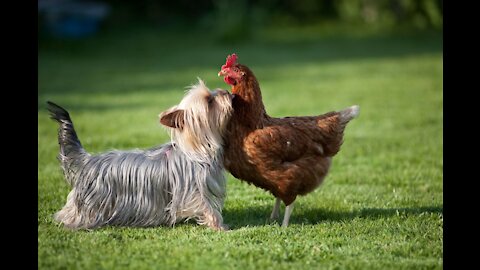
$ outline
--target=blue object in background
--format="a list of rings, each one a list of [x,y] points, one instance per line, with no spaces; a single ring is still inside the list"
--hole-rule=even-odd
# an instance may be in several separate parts
[[[109,6],[107,4],[99,2],[86,2],[62,0],[45,0],[38,2],[38,10],[45,15],[45,23],[47,31],[54,36],[64,38],[81,38],[90,36],[96,33],[99,29],[101,22],[108,14],[110,10]]]
[[[97,32],[99,23],[98,21],[92,18],[84,17],[86,18],[76,17],[68,17],[50,24],[49,27],[50,32],[55,36],[62,37],[66,37],[79,38],[92,35]]]

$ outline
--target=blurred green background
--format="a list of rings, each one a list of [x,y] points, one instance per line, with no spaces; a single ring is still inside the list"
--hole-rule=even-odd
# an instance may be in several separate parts
[[[323,1],[301,0],[224,1],[78,1],[38,0],[38,269],[419,269],[443,269],[443,1],[419,0],[353,0]],[[158,123],[158,114],[181,100],[187,86],[202,78],[210,88],[230,89],[217,74],[227,54],[238,53],[239,62],[249,66],[259,79],[267,112],[273,116],[315,115],[357,104],[361,107],[360,117],[351,122],[345,131],[345,141],[324,184],[314,192],[298,199],[287,229],[267,220],[275,200],[269,193],[236,180],[228,173],[227,196],[223,215],[232,232],[221,234],[191,223],[181,224],[173,228],[104,228],[93,231],[68,231],[53,221],[52,215],[62,207],[70,189],[64,179],[58,161],[57,124],[49,119],[45,107],[46,100],[54,101],[69,110],[83,146],[92,154],[114,149],[146,148],[169,141],[168,133]]]
[[[205,31],[214,36],[217,41],[244,41],[261,34],[265,28],[280,28],[298,26],[324,25],[323,31],[328,31],[328,26],[341,25],[354,31],[390,31],[409,30],[413,31],[430,30],[441,30],[443,23],[443,5],[441,0],[256,0],[223,1],[217,0],[138,1],[116,0],[93,2],[97,4],[82,4],[91,2],[81,1],[73,1],[77,5],[65,5],[71,1],[51,1],[39,0],[39,27],[42,38],[48,31],[49,25],[48,21],[59,13],[67,14],[71,16],[96,17],[102,23],[102,30],[120,28],[126,25],[139,24],[150,25],[158,30],[173,29],[185,29],[197,31]]]

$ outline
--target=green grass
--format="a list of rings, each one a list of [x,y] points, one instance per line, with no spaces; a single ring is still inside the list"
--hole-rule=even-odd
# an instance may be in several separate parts
[[[329,36],[325,38],[304,34],[291,34],[288,39],[271,32],[250,42],[244,42],[237,45],[220,44],[194,33],[184,35],[138,29],[130,34],[111,33],[77,42],[56,42],[42,43],[39,50],[38,141],[38,262],[40,269],[439,269],[443,266],[443,90],[442,38],[439,34],[407,35]],[[330,174],[320,188],[306,196],[298,198],[288,229],[267,220],[275,199],[266,192],[239,181],[228,174],[228,194],[224,210],[224,221],[233,229],[228,232],[217,232],[191,223],[181,224],[173,228],[104,228],[93,231],[67,231],[52,220],[52,215],[62,207],[69,191],[56,158],[58,147],[56,135],[57,125],[49,119],[44,105],[46,100],[52,100],[69,109],[82,143],[89,152],[96,153],[111,149],[145,148],[168,141],[168,135],[158,122],[158,113],[181,101],[186,86],[195,82],[197,76],[202,77],[210,88],[227,87],[216,75],[227,54],[236,51],[241,62],[252,68],[260,82],[267,111],[274,116],[319,114],[357,104],[361,105],[361,115],[347,126],[344,145],[336,157]]]

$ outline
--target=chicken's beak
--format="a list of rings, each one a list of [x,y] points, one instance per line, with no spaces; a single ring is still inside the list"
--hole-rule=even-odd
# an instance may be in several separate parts
[[[218,74],[219,78],[221,76],[225,76],[226,75],[226,71],[225,70],[221,70]]]

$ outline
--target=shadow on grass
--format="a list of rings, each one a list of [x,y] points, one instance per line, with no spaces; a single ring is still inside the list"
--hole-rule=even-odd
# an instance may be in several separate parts
[[[283,67],[301,69],[310,64],[316,65],[329,62],[344,61],[352,62],[365,59],[397,58],[442,52],[442,38],[440,34],[432,34],[424,37],[380,36],[364,38],[347,37],[327,38],[319,38],[308,41],[267,43],[251,43],[230,50],[213,44],[198,48],[193,47],[187,50],[173,47],[161,54],[156,46],[148,46],[146,51],[130,50],[120,47],[107,47],[114,41],[122,40],[122,36],[96,41],[109,49],[101,53],[96,46],[85,46],[84,53],[85,57],[72,57],[54,53],[40,54],[39,72],[38,111],[43,110],[49,95],[54,95],[58,98],[75,94],[90,96],[95,94],[120,95],[142,93],[158,93],[168,89],[178,89],[179,97],[183,94],[186,87],[196,81],[196,76],[201,76],[211,88],[219,85],[225,89],[229,89],[216,74],[228,53],[237,52],[241,63],[247,64],[257,75],[260,82],[276,80],[280,75],[274,73]],[[104,111],[112,109],[127,109],[137,107],[142,105],[129,103],[90,105],[80,99],[74,103],[58,104],[77,111]],[[148,36],[136,42],[148,44],[160,44],[157,36]],[[184,43],[185,37],[179,36],[172,43]],[[217,81],[205,76],[210,73]]]
[[[333,211],[320,208],[314,209],[303,210],[295,208],[290,219],[290,224],[308,224],[312,225],[324,222],[339,222],[352,220],[356,218],[373,219],[377,219],[394,216],[416,216],[424,214],[439,214],[443,213],[443,208],[438,206],[421,206],[423,207],[400,208],[365,208],[360,210],[350,211]],[[281,224],[283,217],[283,211],[280,212],[280,218],[276,221],[270,221],[269,217],[273,206],[258,206],[254,207],[247,207],[239,209],[225,210],[223,215],[225,223],[229,225],[231,229],[237,229],[248,226],[248,227],[263,226],[269,224]]]
[[[126,110],[142,108],[145,105],[137,102],[133,102],[128,104],[125,103],[121,104],[108,103],[96,104],[87,103],[81,102],[83,103],[62,102],[51,99],[44,100],[38,101],[38,105],[37,110],[39,112],[43,112],[48,115],[47,105],[46,100],[50,101],[64,108],[68,111],[72,111],[79,112],[87,111],[89,112],[94,111],[99,112],[117,110]]]
[[[376,36],[363,38],[343,36],[324,38],[320,37],[310,40],[296,40],[293,36],[289,42],[282,41],[270,42],[253,42],[233,47],[211,43],[201,44],[187,42],[193,39],[180,34],[167,41],[157,33],[151,33],[134,40],[128,39],[121,35],[84,42],[81,50],[67,55],[52,51],[39,50],[39,70],[46,70],[38,76],[42,86],[38,93],[42,95],[49,94],[92,93],[100,92],[118,94],[135,92],[141,89],[148,91],[159,91],[189,84],[202,71],[214,70],[212,76],[216,75],[227,54],[238,52],[241,63],[247,64],[254,72],[286,66],[302,68],[307,64],[315,64],[339,61],[352,61],[366,59],[393,58],[442,52],[442,37],[440,33],[407,37],[403,36]],[[48,77],[54,74],[57,82],[55,86],[50,85]],[[143,81],[145,73],[150,76],[149,82]],[[264,75],[260,80],[268,80]],[[155,74],[160,75],[155,80]],[[65,50],[73,46],[69,45]]]

